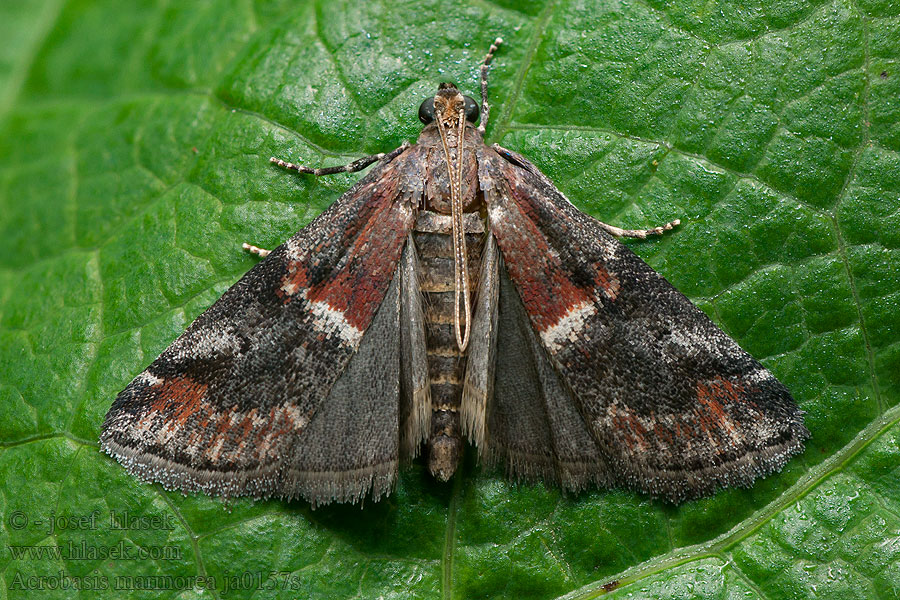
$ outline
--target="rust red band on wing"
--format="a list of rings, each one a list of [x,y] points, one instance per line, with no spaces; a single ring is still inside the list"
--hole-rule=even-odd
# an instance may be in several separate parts
[[[722,377],[716,377],[710,382],[698,382],[696,390],[697,398],[697,420],[700,427],[705,432],[719,432],[724,431],[733,436],[740,430],[746,428],[749,424],[741,422],[739,415],[751,414],[755,416],[760,414],[756,404],[751,398],[759,391],[751,386],[740,383],[736,383]]]
[[[282,283],[282,291],[285,303],[304,292],[306,301],[324,303],[332,310],[340,313],[348,324],[361,331],[368,327],[390,283],[392,275],[399,261],[406,235],[412,226],[414,214],[410,205],[397,199],[397,178],[384,178],[372,184],[371,192],[355,219],[346,222],[344,231],[334,231],[333,236],[345,238],[339,263],[330,266],[324,278],[316,274],[322,267],[317,261],[318,248],[309,249],[299,258],[288,262],[288,274]]]
[[[555,326],[568,314],[589,303],[594,303],[599,291],[610,300],[615,300],[619,290],[619,281],[600,262],[586,263],[576,236],[570,237],[566,245],[552,244],[538,224],[552,223],[562,237],[566,235],[567,217],[556,213],[555,207],[548,203],[538,206],[530,202],[529,194],[521,192],[521,171],[498,159],[495,163],[502,169],[504,177],[497,183],[508,186],[508,194],[497,194],[490,206],[491,228],[506,259],[505,263],[537,331],[544,332]],[[574,281],[569,267],[573,260],[582,263],[586,276],[583,282]],[[561,248],[574,256],[564,257],[557,251]]]
[[[742,434],[750,429],[753,424],[746,421],[757,421],[763,417],[752,397],[759,391],[751,385],[717,376],[713,380],[696,382],[696,403],[668,424],[661,423],[659,414],[652,410],[648,416],[640,416],[626,407],[614,404],[608,410],[612,426],[630,450],[647,448],[652,441],[645,438],[650,431],[657,439],[654,444],[662,443],[674,450],[679,441],[689,440],[700,445],[713,438],[723,447],[733,447],[740,443]]]
[[[386,214],[370,219],[348,250],[350,257],[348,264],[331,279],[312,287],[308,294],[308,300],[325,302],[334,309],[342,312],[348,323],[363,330],[370,324],[390,282],[399,261],[407,233],[413,223],[413,210],[407,205],[396,201],[381,210]]]
[[[204,404],[207,388],[205,384],[195,381],[187,376],[177,376],[154,385],[152,388],[158,389],[155,399],[150,406],[149,414],[155,411],[159,413],[174,414],[174,422],[183,427],[186,421],[196,413],[204,409]]]

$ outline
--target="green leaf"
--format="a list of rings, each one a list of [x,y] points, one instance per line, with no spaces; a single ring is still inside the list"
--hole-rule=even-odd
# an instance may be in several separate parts
[[[900,7],[886,0],[617,2],[294,2],[198,3],[37,0],[0,6],[0,288],[0,597],[115,598],[306,598],[590,598],[606,593],[629,598],[886,598],[900,596],[900,128]],[[367,153],[388,151],[419,133],[416,109],[439,81],[452,80],[476,96],[478,65],[496,35],[506,39],[492,70],[490,138],[531,157],[581,209],[617,226],[648,226],[679,218],[684,224],[662,239],[630,245],[792,388],[813,434],[805,453],[751,489],[722,491],[712,498],[675,507],[624,491],[594,491],[570,498],[540,485],[513,485],[478,468],[471,456],[452,485],[437,485],[418,464],[402,472],[397,492],[381,503],[310,510],[306,504],[184,497],[137,481],[97,449],[100,423],[114,396],[255,261],[240,250],[242,240],[272,248],[334,201],[355,177],[310,178],[290,175],[267,165],[271,155],[311,164],[338,165]]]

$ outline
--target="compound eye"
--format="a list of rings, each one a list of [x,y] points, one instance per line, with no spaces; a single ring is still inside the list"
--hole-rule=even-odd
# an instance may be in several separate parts
[[[434,97],[429,97],[422,102],[418,110],[418,118],[426,125],[434,121],[435,117],[434,101]]]
[[[464,107],[466,118],[469,122],[474,123],[478,120],[479,116],[479,107],[475,100],[468,96],[464,96],[465,107]]]

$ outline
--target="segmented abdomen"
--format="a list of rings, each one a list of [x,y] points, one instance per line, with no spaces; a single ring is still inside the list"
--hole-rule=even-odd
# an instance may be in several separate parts
[[[414,239],[419,260],[419,285],[423,293],[426,328],[426,348],[432,407],[431,430],[428,443],[429,468],[433,475],[442,480],[447,480],[456,469],[461,453],[462,444],[459,414],[467,354],[458,347],[454,327],[455,277],[450,216],[423,210],[419,214],[414,231]],[[481,261],[485,229],[483,219],[479,213],[466,213],[464,217],[471,304],[477,294],[479,266]],[[460,306],[460,319],[464,309]],[[471,314],[468,323],[471,328]]]

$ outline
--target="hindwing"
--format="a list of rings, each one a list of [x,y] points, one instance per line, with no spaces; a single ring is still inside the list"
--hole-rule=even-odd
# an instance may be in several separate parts
[[[626,486],[677,502],[706,495],[723,486],[746,485],[778,469],[802,448],[809,435],[799,410],[786,387],[662,277],[590,217],[577,210],[534,165],[513,152],[485,147],[479,153],[479,177],[488,207],[489,227],[498,244],[510,285],[500,287],[498,361],[496,365],[495,406],[488,409],[485,455],[519,478],[549,477],[576,491],[591,483]]]
[[[119,394],[106,416],[100,445],[138,477],[187,492],[198,490],[213,494],[292,498],[301,496],[315,504],[333,501],[356,501],[370,491],[375,499],[387,493],[395,480],[399,455],[398,424],[400,412],[409,413],[411,398],[400,399],[401,363],[400,315],[402,278],[398,268],[422,193],[421,150],[414,146],[388,162],[380,164],[322,214],[250,270]]]

